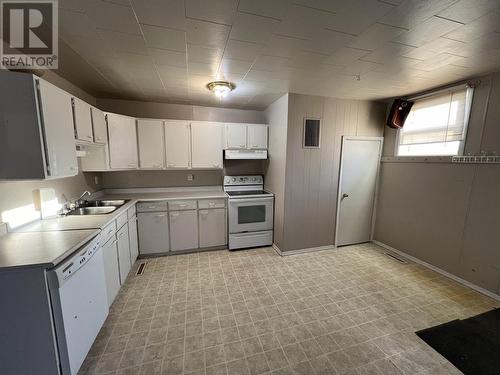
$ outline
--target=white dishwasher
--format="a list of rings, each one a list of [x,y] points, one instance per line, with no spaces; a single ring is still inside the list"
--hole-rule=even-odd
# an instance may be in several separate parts
[[[77,374],[109,312],[106,290],[106,286],[102,253],[99,236],[84,246],[60,265],[49,271],[49,283],[61,370],[63,375],[70,374]]]

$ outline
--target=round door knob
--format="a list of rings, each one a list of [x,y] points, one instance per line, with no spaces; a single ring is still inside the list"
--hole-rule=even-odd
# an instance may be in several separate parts
[[[349,194],[344,193],[342,196],[342,198],[346,198],[349,197]]]

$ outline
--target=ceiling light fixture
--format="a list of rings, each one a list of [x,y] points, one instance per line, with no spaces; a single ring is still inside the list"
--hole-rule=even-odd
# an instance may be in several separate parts
[[[221,99],[227,96],[231,91],[235,89],[236,86],[232,83],[225,81],[214,81],[207,84],[207,88],[214,93],[217,98]]]

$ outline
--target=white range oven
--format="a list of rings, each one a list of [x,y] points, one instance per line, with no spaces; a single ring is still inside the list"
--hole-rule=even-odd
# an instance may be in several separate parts
[[[224,176],[224,190],[228,195],[229,245],[229,250],[272,245],[273,239],[273,224],[274,198],[273,194],[263,190],[263,176]]]

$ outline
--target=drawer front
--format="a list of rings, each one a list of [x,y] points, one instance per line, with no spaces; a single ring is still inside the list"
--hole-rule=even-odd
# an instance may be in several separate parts
[[[119,216],[116,220],[116,228],[119,229],[121,228],[127,223],[128,219],[127,212],[125,212]]]
[[[135,205],[131,207],[130,207],[127,212],[128,219],[130,219],[136,215],[136,207]]]
[[[105,227],[103,229],[101,233],[101,239],[102,239],[101,243],[104,244],[112,237],[116,234],[117,227],[116,226],[116,221],[113,221]]]
[[[177,201],[172,201],[168,202],[168,206],[169,210],[182,210],[197,209],[197,201],[195,200],[175,200]]]
[[[208,199],[204,200],[198,200],[198,206],[200,209],[217,208],[224,208],[225,206],[225,199]]]
[[[150,202],[142,202],[137,204],[137,212],[147,212],[162,211],[166,211],[167,209],[167,202],[165,201],[154,201]]]

